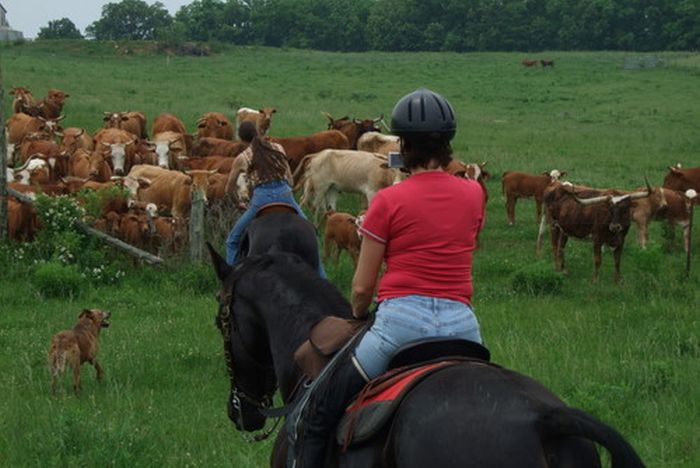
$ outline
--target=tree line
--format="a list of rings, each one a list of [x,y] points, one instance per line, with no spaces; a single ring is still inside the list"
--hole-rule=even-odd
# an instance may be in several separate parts
[[[123,0],[103,6],[101,17],[86,28],[86,37],[101,40],[159,40],[174,44],[193,41],[303,48],[337,51],[457,51],[620,50],[648,51],[655,50],[696,50],[700,48],[700,0],[480,0],[195,0],[179,9],[173,17],[160,1],[150,5],[142,0]],[[82,34],[67,17],[51,22],[39,32],[39,39],[82,38]]]

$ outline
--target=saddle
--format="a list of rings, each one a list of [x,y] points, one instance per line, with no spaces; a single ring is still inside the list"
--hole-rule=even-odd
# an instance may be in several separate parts
[[[279,202],[274,202],[262,206],[256,213],[255,218],[259,218],[260,217],[271,213],[282,212],[288,212],[296,214],[297,212],[294,206],[287,203]]]
[[[490,353],[487,348],[475,342],[445,338],[423,340],[407,344],[398,350],[390,362],[388,372],[370,381],[355,399],[348,407],[338,426],[335,439],[345,450],[351,446],[365,442],[371,439],[386,426],[405,397],[416,385],[429,376],[444,369],[467,362],[475,362],[490,366]]]

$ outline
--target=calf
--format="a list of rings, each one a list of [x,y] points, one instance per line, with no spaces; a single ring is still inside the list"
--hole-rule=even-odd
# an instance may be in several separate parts
[[[538,249],[546,220],[550,227],[552,247],[557,271],[564,271],[564,249],[569,236],[581,239],[592,238],[594,255],[594,280],[599,278],[602,245],[608,245],[613,251],[615,266],[615,283],[620,281],[620,263],[625,237],[629,229],[631,220],[630,213],[633,200],[649,196],[651,192],[650,188],[645,192],[638,192],[622,195],[605,194],[582,199],[570,185],[554,182],[545,189],[544,196],[546,215],[542,217],[538,239]]]
[[[236,127],[238,128],[243,121],[250,121],[255,123],[258,135],[263,136],[268,134],[272,116],[277,110],[271,107],[266,107],[259,110],[244,107],[239,109],[236,114]]]
[[[340,192],[349,192],[360,193],[364,195],[368,204],[379,189],[401,182],[405,176],[401,171],[387,167],[386,158],[382,155],[350,150],[326,150],[307,156],[308,167],[301,178],[299,174],[306,164],[306,160],[300,164],[299,169],[294,175],[299,187],[303,185],[302,205],[313,205],[315,219],[319,220],[320,211],[335,210],[337,198]]]
[[[560,177],[566,176],[566,172],[561,172],[555,169],[538,175],[525,173],[521,172],[507,171],[503,173],[501,182],[502,188],[502,192],[506,198],[506,212],[509,225],[514,225],[515,221],[515,206],[518,198],[527,198],[534,197],[536,205],[536,221],[539,222],[542,212],[542,207],[544,192],[550,183],[558,181]]]
[[[690,247],[690,239],[691,231],[690,218],[694,203],[697,203],[697,192],[690,188],[684,193],[668,189],[662,188],[666,204],[666,209],[657,211],[654,219],[667,221],[672,229],[674,225],[679,225],[683,228],[684,249],[687,254]]]
[[[488,162],[476,163],[464,163],[453,158],[444,169],[447,172],[455,176],[460,177],[478,182],[481,187],[484,194],[484,205],[486,205],[488,198],[488,191],[485,182],[490,179],[491,175],[484,168]]]
[[[37,225],[36,212],[30,203],[23,203],[12,197],[7,197],[7,204],[8,240],[21,241],[29,242],[33,240],[35,235]]]
[[[341,250],[346,250],[351,257],[356,268],[361,245],[361,238],[358,229],[358,219],[350,214],[346,213],[329,211],[326,215],[326,221],[324,239],[324,258],[327,262],[334,250],[334,263],[338,262]]]

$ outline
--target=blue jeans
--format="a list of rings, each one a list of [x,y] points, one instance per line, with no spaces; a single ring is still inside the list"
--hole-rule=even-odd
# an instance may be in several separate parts
[[[370,379],[374,378],[385,372],[390,360],[397,349],[409,342],[426,338],[447,337],[459,338],[482,343],[478,320],[470,306],[461,302],[446,299],[415,295],[410,295],[385,300],[380,303],[376,313],[375,322],[363,337],[355,350],[355,358]]]
[[[230,232],[226,241],[226,259],[229,265],[234,265],[240,245],[241,240],[246,229],[254,219],[259,209],[266,205],[273,203],[285,203],[292,206],[303,219],[307,219],[303,211],[294,198],[293,192],[287,181],[280,180],[262,184],[255,187],[248,208],[238,219]],[[319,252],[319,275],[324,278],[327,277],[323,267]]]

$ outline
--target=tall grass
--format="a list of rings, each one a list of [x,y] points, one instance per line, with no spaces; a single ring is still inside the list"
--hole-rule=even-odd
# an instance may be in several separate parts
[[[491,174],[487,222],[474,263],[475,307],[494,360],[543,381],[571,405],[583,408],[617,428],[629,439],[649,466],[700,466],[697,422],[700,418],[700,338],[698,261],[689,279],[683,276],[684,257],[678,233],[670,253],[665,247],[661,224],[652,225],[650,249],[638,249],[632,228],[622,260],[623,284],[612,284],[612,255],[604,251],[600,282],[594,284],[591,244],[572,240],[566,248],[568,272],[550,294],[529,294],[527,289],[513,289],[513,277],[529,270],[535,261],[551,267],[551,254],[538,261],[533,251],[537,230],[532,202],[518,204],[516,226],[507,227],[499,175],[505,170],[540,172],[554,167],[568,171],[570,180],[596,186],[630,188],[642,185],[644,176],[660,185],[667,164],[700,165],[698,54],[655,53],[655,68],[626,69],[626,53],[551,53],[556,69],[522,69],[521,54],[386,53],[342,54],[251,47],[226,49],[207,59],[140,54],[136,45],[127,57],[108,43],[38,43],[1,49],[5,85],[27,86],[39,97],[50,87],[63,88],[71,94],[65,109],[66,125],[98,129],[103,111],[142,110],[151,119],[162,111],[180,115],[192,131],[200,113],[220,110],[232,117],[237,106],[278,107],[272,126],[274,136],[306,134],[326,128],[321,111],[358,117],[389,116],[396,99],[421,85],[443,93],[456,108],[459,128],[453,147],[459,159],[487,162]],[[46,299],[37,290],[25,262],[6,251],[0,289],[0,389],[0,466],[66,466],[109,464],[120,466],[266,466],[271,443],[248,444],[227,420],[225,409],[228,382],[221,351],[221,339],[213,324],[216,284],[207,266],[176,264],[164,269],[134,266],[118,286],[83,290],[78,299]],[[72,397],[66,377],[63,397],[51,398],[45,360],[50,338],[58,330],[72,327],[82,307],[100,307],[113,311],[112,327],[103,332],[100,356],[108,376],[101,386],[94,380],[94,370],[84,365],[82,397]],[[339,265],[328,265],[330,279],[347,295],[352,272],[350,259],[343,254]],[[348,195],[340,200],[340,210],[358,211],[359,197]]]

